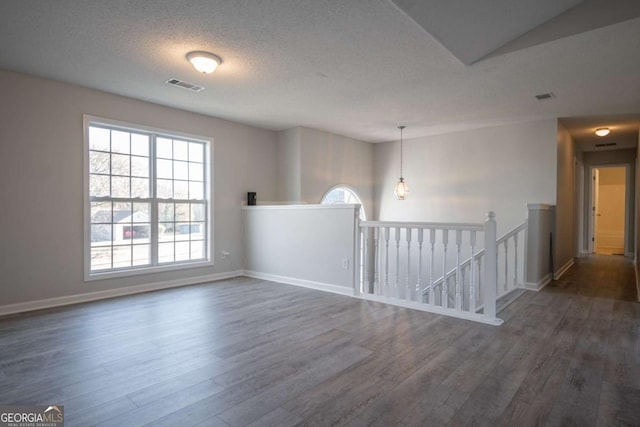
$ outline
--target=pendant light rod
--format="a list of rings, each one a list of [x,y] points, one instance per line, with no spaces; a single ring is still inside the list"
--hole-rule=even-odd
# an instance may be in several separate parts
[[[398,128],[399,129],[400,129],[401,134],[400,149],[400,176],[402,179],[403,175],[403,131],[406,126],[402,125],[398,126]]]

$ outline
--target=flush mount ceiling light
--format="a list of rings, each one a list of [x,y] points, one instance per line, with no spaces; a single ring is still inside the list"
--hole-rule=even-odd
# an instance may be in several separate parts
[[[217,67],[222,63],[222,59],[218,56],[214,54],[202,51],[195,51],[187,54],[187,58],[192,64],[196,70],[202,73],[207,74],[214,72]]]
[[[407,185],[402,175],[403,157],[403,130],[406,126],[397,126],[400,130],[401,135],[400,146],[400,177],[398,181],[395,186],[394,192],[398,200],[404,200],[408,194],[409,190]]]
[[[610,133],[610,129],[608,128],[597,128],[595,132],[596,135],[602,137],[607,135]]]

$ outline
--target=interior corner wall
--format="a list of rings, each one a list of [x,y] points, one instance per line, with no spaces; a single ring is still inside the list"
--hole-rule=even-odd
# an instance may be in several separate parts
[[[241,206],[247,191],[255,191],[266,199],[275,199],[276,177],[276,133],[227,121],[72,85],[0,70],[0,118],[0,192],[3,201],[0,216],[3,231],[0,241],[0,306],[150,284],[176,281],[187,282],[191,279],[221,275],[242,270],[242,239]],[[214,255],[222,250],[230,251],[231,256],[222,261],[218,256],[214,266],[114,279],[100,280],[84,283],[83,276],[83,114],[209,137],[214,140],[213,157]]]
[[[586,152],[583,155],[585,170],[584,182],[586,183],[584,191],[584,222],[585,226],[583,238],[585,246],[584,251],[588,251],[588,243],[592,238],[589,224],[589,217],[592,212],[591,205],[591,194],[593,186],[593,181],[591,178],[591,171],[592,167],[603,166],[618,166],[623,165],[628,167],[630,171],[630,182],[626,192],[626,200],[628,200],[626,207],[627,211],[625,217],[629,220],[626,224],[625,243],[625,254],[633,254],[635,249],[636,224],[634,220],[636,209],[635,205],[636,183],[636,167],[637,149],[633,149],[611,150],[604,151]]]
[[[576,154],[575,143],[566,128],[558,120],[557,127],[557,197],[555,211],[555,229],[553,241],[554,270],[558,271],[571,264],[576,252],[575,224],[575,158]]]
[[[277,179],[278,183],[277,187],[277,201],[286,202],[301,202],[301,128],[297,127],[277,132]]]
[[[487,211],[495,211],[499,236],[522,223],[526,216],[528,203],[544,203],[554,205],[556,200],[557,148],[557,120],[549,119],[405,140],[403,173],[410,190],[408,198],[402,201],[396,200],[393,191],[399,176],[399,141],[376,144],[374,151],[374,169],[376,173],[374,197],[379,203],[377,212],[380,220],[402,221],[457,222],[483,222]]]
[[[356,190],[362,201],[368,219],[373,219],[372,211],[373,201],[373,144],[364,142],[336,134],[303,127],[300,131],[300,142],[301,200],[308,203],[319,203],[324,195],[333,187],[340,184],[349,186]]]

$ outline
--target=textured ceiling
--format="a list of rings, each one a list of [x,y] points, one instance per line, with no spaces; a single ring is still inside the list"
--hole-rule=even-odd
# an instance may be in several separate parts
[[[606,116],[615,121],[617,115],[640,115],[640,21],[637,0],[605,0],[616,11],[600,23],[595,15],[603,0],[586,0],[568,11],[572,1],[563,2],[557,17],[528,32],[509,31],[514,40],[495,50],[495,42],[487,49],[493,53],[471,65],[464,65],[427,30],[389,0],[135,0],[103,0],[95,3],[82,0],[3,0],[0,4],[0,68],[45,77],[274,130],[306,126],[373,142],[397,139],[397,124],[406,124],[405,138],[546,118]],[[468,5],[484,4],[495,18],[483,31],[490,32],[511,20],[512,15],[494,7],[505,2],[461,0],[438,3],[455,5],[453,18],[441,4],[433,13],[446,29],[448,20],[456,18],[460,38],[480,38],[458,20]],[[198,75],[185,58],[186,52],[203,49],[220,55],[224,62],[213,75]],[[173,77],[207,88],[196,94],[164,84]],[[533,95],[553,91],[555,98],[539,102]]]

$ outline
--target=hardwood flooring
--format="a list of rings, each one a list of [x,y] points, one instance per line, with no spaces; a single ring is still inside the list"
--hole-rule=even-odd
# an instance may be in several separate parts
[[[640,305],[636,301],[633,265],[623,257],[596,256],[580,260],[564,277],[538,293],[526,292],[500,313],[505,325],[495,327],[286,285],[245,278],[137,295],[0,319],[0,404],[64,404],[66,426],[293,426],[297,425],[398,426],[570,426],[640,425]]]

